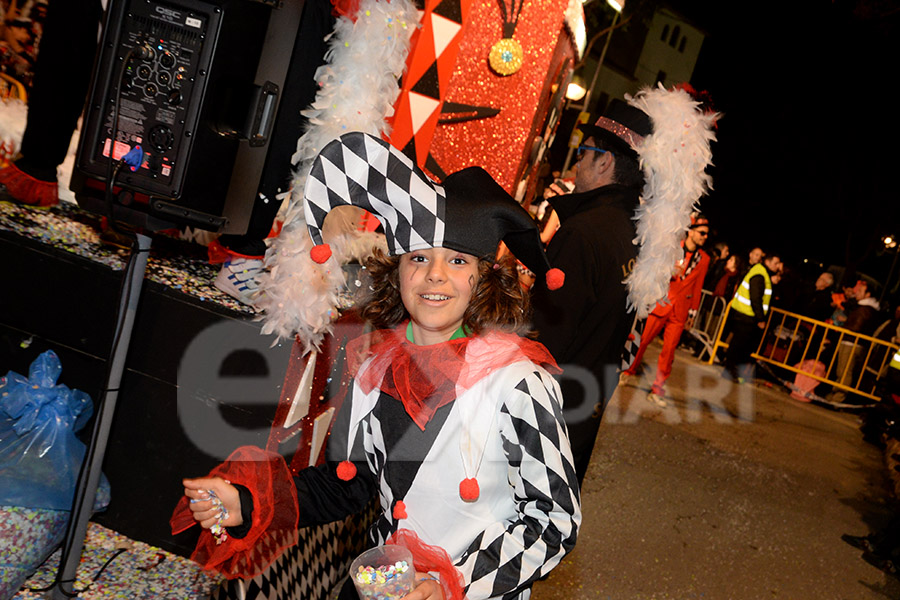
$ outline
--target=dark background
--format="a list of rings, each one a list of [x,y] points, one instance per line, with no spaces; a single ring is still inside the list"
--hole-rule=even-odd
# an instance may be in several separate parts
[[[714,191],[701,205],[714,221],[717,236],[744,251],[755,245],[783,252],[795,268],[820,263],[857,270],[885,282],[894,254],[883,250],[882,236],[900,234],[900,213],[892,187],[898,165],[896,145],[898,130],[897,108],[888,100],[894,87],[900,46],[897,41],[900,3],[871,1],[818,3],[731,4],[697,1],[677,3],[698,25],[708,31],[692,80],[695,88],[709,90],[722,117],[714,150]]]

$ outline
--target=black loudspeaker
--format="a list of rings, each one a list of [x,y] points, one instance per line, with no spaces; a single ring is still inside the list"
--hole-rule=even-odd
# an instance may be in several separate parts
[[[71,187],[80,206],[96,212],[109,212],[106,196],[107,181],[112,177],[114,217],[138,225],[156,223],[186,225],[220,233],[245,233],[268,149],[268,142],[301,16],[303,0],[264,1],[244,0],[110,0],[83,122]],[[115,162],[127,154],[133,163],[114,172],[109,154]]]

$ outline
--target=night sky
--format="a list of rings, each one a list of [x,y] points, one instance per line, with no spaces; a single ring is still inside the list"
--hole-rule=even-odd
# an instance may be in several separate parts
[[[711,93],[717,109],[723,113],[714,147],[714,192],[701,202],[704,210],[713,220],[716,237],[742,252],[755,245],[781,251],[799,268],[803,258],[858,270],[884,280],[893,257],[882,254],[880,238],[889,232],[900,236],[900,211],[892,177],[900,173],[896,141],[898,132],[898,103],[889,101],[889,88],[895,88],[900,54],[900,2],[787,2],[764,4],[686,1],[677,8],[708,33],[691,83]]]

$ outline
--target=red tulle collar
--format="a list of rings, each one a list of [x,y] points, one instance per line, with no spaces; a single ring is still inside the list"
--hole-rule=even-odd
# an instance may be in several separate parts
[[[553,374],[562,372],[547,349],[537,342],[513,334],[496,331],[488,331],[476,336],[461,338],[426,346],[415,345],[406,339],[406,321],[395,329],[375,331],[349,342],[347,352],[350,371],[365,394],[377,388],[402,402],[406,411],[422,430],[436,411],[453,400],[482,379],[501,368],[526,359],[540,365]],[[371,361],[361,373],[360,366],[371,357]]]

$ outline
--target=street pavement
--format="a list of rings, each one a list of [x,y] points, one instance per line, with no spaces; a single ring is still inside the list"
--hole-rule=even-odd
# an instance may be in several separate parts
[[[706,365],[679,348],[667,391],[668,407],[660,409],[646,400],[660,347],[658,340],[646,352],[644,377],[620,384],[605,414],[582,493],[584,519],[575,550],[544,580],[534,585],[533,600],[607,599],[612,600],[676,599],[733,600],[788,599],[900,599],[900,581],[863,561],[858,550],[841,541],[841,533],[864,535],[886,523],[896,506],[891,498],[883,451],[862,440],[858,416],[796,401],[778,387],[759,382],[737,385],[720,378],[721,367]]]

